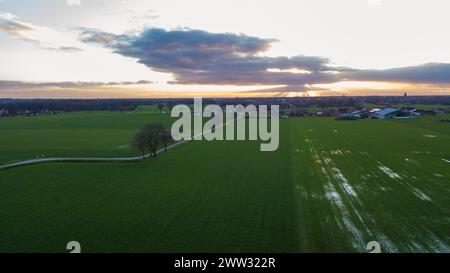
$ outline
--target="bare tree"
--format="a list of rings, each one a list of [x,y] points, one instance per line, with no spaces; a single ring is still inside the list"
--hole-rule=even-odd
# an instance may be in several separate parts
[[[143,160],[145,157],[145,152],[147,148],[147,140],[145,134],[141,131],[140,130],[133,138],[131,144],[132,147],[136,148],[141,151],[142,157]]]
[[[151,156],[156,157],[156,153],[161,139],[161,135],[164,130],[164,126],[160,123],[152,123],[146,125],[142,128],[141,133],[144,134],[145,140],[146,138],[146,143]]]
[[[168,146],[173,140],[170,132],[166,130],[163,130],[163,131],[160,136],[160,138],[164,145],[165,149],[166,153],[168,149]]]
[[[158,106],[158,108],[160,112],[161,114],[163,109],[164,109],[165,105],[163,103],[159,103]]]

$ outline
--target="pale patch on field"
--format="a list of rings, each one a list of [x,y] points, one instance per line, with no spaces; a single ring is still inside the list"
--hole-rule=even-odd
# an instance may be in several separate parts
[[[445,158],[441,159],[445,162],[450,163],[450,160],[444,159]]]
[[[424,135],[424,137],[430,138],[434,138],[437,136],[433,135]]]
[[[344,228],[352,234],[351,238],[352,244],[355,249],[360,249],[364,246],[365,242],[362,233],[355,225],[351,220],[349,211],[345,205],[343,201],[342,197],[333,184],[331,182],[326,185],[325,184],[326,198],[333,203],[343,217],[338,217],[338,215],[333,216],[341,229]],[[365,227],[363,220],[355,208],[352,206],[353,211],[357,214],[358,218],[362,223]]]
[[[336,150],[331,150],[331,155],[344,155],[344,152],[342,150],[338,149]]]
[[[117,149],[125,149],[129,147],[128,145],[122,145],[124,146],[120,146],[114,147]]]
[[[379,162],[378,161],[379,166],[378,167],[380,170],[391,178],[394,179],[401,179],[401,176],[393,171],[393,170],[386,166],[385,166]]]
[[[364,246],[364,239],[362,234],[360,230],[356,228],[356,227],[348,217],[344,217],[343,220],[343,222],[346,228],[351,232],[353,236],[352,241],[353,247],[356,249],[361,248],[361,246]]]
[[[418,243],[419,242],[412,241],[411,243],[413,247],[411,249],[410,247],[410,252],[419,253],[423,253],[427,252],[425,247]]]
[[[327,165],[331,164],[333,162],[331,158],[325,157],[324,156],[323,160]]]
[[[445,242],[437,238],[436,235],[429,231],[426,231],[425,234],[422,234],[422,239],[427,243],[423,244],[422,244],[416,241],[411,241],[412,247],[410,247],[410,252],[416,252],[425,253],[429,252],[438,253],[450,253],[450,246]]]
[[[409,164],[410,163],[414,164],[419,165],[419,164],[416,160],[408,158],[405,158],[405,162],[406,160]]]
[[[404,174],[402,175],[408,179],[403,180],[401,176],[388,167],[378,162],[379,166],[378,166],[380,170],[391,178],[394,179],[399,180],[402,185],[409,189],[409,191],[421,200],[426,201],[431,201],[432,199],[426,194],[422,191],[414,187],[409,183],[405,180],[409,179],[407,178],[416,180],[416,177],[412,176],[413,177],[410,177],[406,174],[402,173]]]
[[[424,201],[431,201],[432,199],[427,195],[423,192],[416,188],[412,188],[411,190],[413,193],[415,195],[420,199]]]
[[[347,194],[351,195],[355,197],[357,196],[356,192],[355,192],[350,184],[349,184],[347,179],[346,178],[338,168],[334,167],[332,168],[334,177],[338,179],[341,183],[342,186]]]
[[[381,234],[377,237],[377,241],[380,243],[382,252],[398,252],[398,248],[395,245],[386,235],[382,234]]]
[[[325,197],[331,204],[334,212],[333,217],[340,229],[344,232],[348,232],[352,245],[355,249],[363,251],[365,249],[366,243],[363,232],[358,227],[364,227],[365,233],[372,234],[372,233],[365,222],[365,219],[371,221],[369,215],[364,214],[364,219],[360,214],[356,205],[360,201],[356,192],[342,172],[337,166],[333,159],[327,156],[328,153],[323,149],[318,150],[310,141],[308,144],[312,159],[316,162],[321,162],[320,171],[325,179],[326,183],[324,185]],[[335,154],[343,155],[346,152],[340,149],[333,152]]]
[[[450,253],[450,246],[446,243],[441,240],[440,240],[435,236],[433,235],[431,239],[430,237],[431,246],[430,246],[433,252],[438,253]]]
[[[303,186],[297,185],[295,185],[295,190],[301,194],[304,199],[307,199],[308,197],[307,191],[306,190]]]
[[[326,194],[326,198],[329,200],[338,207],[343,210],[347,210],[346,209],[342,200],[341,196],[337,191],[335,187],[330,183],[326,185],[325,186]]]
[[[442,174],[434,173],[435,178],[436,177],[443,178],[444,176]]]

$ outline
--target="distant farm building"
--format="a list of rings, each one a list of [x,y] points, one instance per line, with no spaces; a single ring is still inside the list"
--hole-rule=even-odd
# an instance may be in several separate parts
[[[382,110],[372,112],[373,117],[381,119],[392,118],[413,118],[414,116],[414,114],[415,108],[414,111],[407,111],[395,108],[383,108],[385,109],[380,109]]]
[[[4,117],[9,116],[9,111],[8,111],[4,109],[0,109],[0,117]]]

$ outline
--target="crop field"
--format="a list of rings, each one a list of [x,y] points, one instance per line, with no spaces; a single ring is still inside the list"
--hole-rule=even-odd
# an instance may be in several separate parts
[[[67,241],[80,241],[83,252],[365,252],[368,241],[379,241],[383,252],[450,252],[450,123],[439,122],[440,116],[406,120],[377,120],[337,121],[331,118],[310,117],[283,119],[280,124],[280,148],[275,152],[260,152],[259,141],[194,141],[180,146],[155,158],[138,163],[55,163],[30,166],[0,171],[0,252],[65,252]],[[148,113],[142,110],[129,113],[106,112],[74,113],[45,117],[0,119],[0,164],[33,158],[41,154],[47,156],[117,156],[138,155],[127,146],[133,134],[145,123],[159,121],[169,125],[172,120],[168,114]]]
[[[65,113],[53,116],[42,116],[30,118],[10,118],[0,119],[0,164],[40,157],[53,157],[102,156],[106,157],[135,155],[137,153],[129,148],[130,139],[144,123],[161,122],[168,127],[171,123],[171,117],[167,115],[140,111],[132,112],[105,112],[85,112]]]

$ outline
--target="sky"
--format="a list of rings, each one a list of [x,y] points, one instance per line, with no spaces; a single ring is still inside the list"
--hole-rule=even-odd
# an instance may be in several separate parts
[[[450,0],[230,0],[0,0],[0,98],[134,98],[295,96],[362,95],[401,95],[405,92],[411,95],[450,95],[450,37],[448,33]]]

